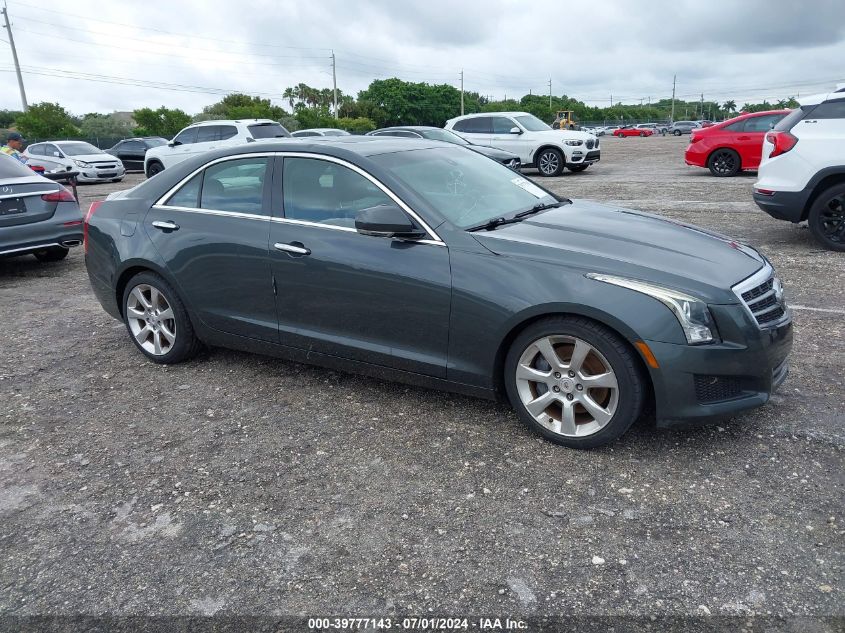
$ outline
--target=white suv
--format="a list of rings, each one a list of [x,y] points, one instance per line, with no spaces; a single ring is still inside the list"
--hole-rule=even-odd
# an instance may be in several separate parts
[[[845,86],[835,92],[810,96],[800,99],[801,106],[788,114],[765,137],[757,181],[754,186],[753,197],[758,206],[774,218],[797,223],[806,220],[814,237],[826,248],[845,252]]]
[[[180,131],[168,144],[149,149],[146,153],[144,163],[144,170],[147,177],[151,177],[167,168],[203,152],[224,147],[251,142],[292,136],[279,122],[266,119],[252,119],[250,120],[211,120],[193,124]]]
[[[533,165],[545,176],[558,176],[563,170],[564,166],[574,172],[582,171],[592,164],[600,160],[599,140],[595,135],[585,132],[566,130],[555,130],[531,114],[524,112],[473,113],[446,121],[445,128],[459,134],[475,144],[495,147],[519,156],[523,166]]]

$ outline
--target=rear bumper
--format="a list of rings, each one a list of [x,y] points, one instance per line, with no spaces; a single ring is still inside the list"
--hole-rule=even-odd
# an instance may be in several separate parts
[[[809,198],[810,192],[806,190],[795,192],[774,191],[769,194],[760,193],[756,188],[753,193],[753,198],[758,207],[776,219],[789,221],[795,223],[802,221],[806,204]]]
[[[76,203],[60,203],[52,218],[38,222],[14,226],[3,227],[0,231],[0,256],[22,255],[46,248],[58,246],[73,246],[81,244],[83,237],[82,214]]]
[[[730,416],[742,411],[758,407],[768,402],[771,395],[784,381],[788,374],[788,357],[792,347],[793,334],[791,317],[776,327],[755,331],[744,346],[731,341],[711,345],[693,346],[646,341],[661,367],[652,374],[655,393],[658,426],[663,427]],[[716,322],[737,321],[744,318],[741,307],[724,307]],[[731,331],[730,325],[726,324],[725,331]],[[750,327],[745,332],[752,333]]]

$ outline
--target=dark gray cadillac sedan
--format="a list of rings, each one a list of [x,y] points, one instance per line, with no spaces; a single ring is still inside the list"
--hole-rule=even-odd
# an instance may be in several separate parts
[[[507,397],[521,419],[549,440],[583,449],[609,443],[623,434],[651,402],[659,424],[731,414],[764,404],[785,377],[792,340],[791,316],[771,264],[753,248],[703,230],[634,211],[559,198],[494,161],[463,148],[434,141],[351,137],[244,145],[198,156],[91,207],[86,218],[86,263],[94,291],[107,312],[125,323],[131,341],[152,361],[171,364],[192,357],[202,344],[234,348],[485,397]]]

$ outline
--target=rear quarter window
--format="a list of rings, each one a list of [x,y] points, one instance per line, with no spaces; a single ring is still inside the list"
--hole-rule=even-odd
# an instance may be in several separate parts
[[[773,130],[778,131],[787,131],[791,130],[793,126],[805,117],[808,113],[812,111],[815,106],[803,106],[793,110],[782,119],[774,126]]]
[[[811,117],[815,119],[845,119],[845,99],[839,99],[841,100],[829,101],[819,104],[812,112]]]

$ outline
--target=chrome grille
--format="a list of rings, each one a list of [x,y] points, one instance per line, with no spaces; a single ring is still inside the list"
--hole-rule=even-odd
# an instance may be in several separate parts
[[[759,326],[764,327],[779,322],[787,313],[786,306],[782,299],[782,293],[779,294],[779,282],[776,282],[772,268],[767,266],[747,280],[734,287],[734,291],[738,294],[749,311]]]

